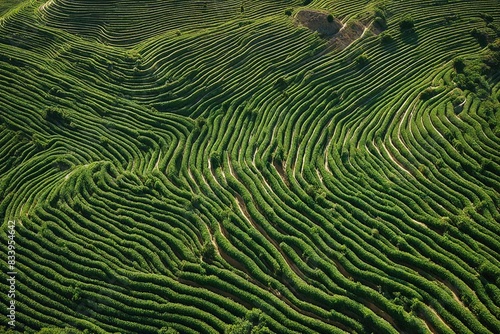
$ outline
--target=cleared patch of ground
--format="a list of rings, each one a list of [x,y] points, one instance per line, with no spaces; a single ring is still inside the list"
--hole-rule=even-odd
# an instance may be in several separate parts
[[[362,22],[356,21],[351,21],[344,25],[341,21],[335,18],[329,22],[328,17],[329,13],[323,11],[311,9],[303,9],[298,12],[295,17],[296,23],[306,27],[311,30],[319,33],[321,37],[329,41],[329,45],[325,52],[329,52],[333,50],[343,50],[353,42],[362,36],[365,30],[365,26]],[[379,33],[379,30],[373,33]]]
[[[332,22],[328,22],[328,17],[329,13],[317,10],[305,9],[298,12],[295,17],[297,23],[319,33],[322,37],[327,38],[331,37],[339,32],[343,25],[337,18],[333,18]]]
[[[341,50],[349,46],[352,42],[361,37],[365,29],[365,26],[358,22],[354,21],[349,23],[341,30],[337,34],[331,38],[330,42],[331,44],[331,48]]]

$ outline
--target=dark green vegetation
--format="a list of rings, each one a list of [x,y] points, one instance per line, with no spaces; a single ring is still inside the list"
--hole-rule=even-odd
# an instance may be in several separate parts
[[[22,4],[26,2],[26,0],[2,0],[0,3],[0,16],[8,16],[6,15],[10,13],[8,12],[15,12],[20,8],[22,8]]]
[[[186,1],[132,1],[51,0],[29,1],[0,20],[0,215],[3,223],[16,218],[17,266],[16,329],[28,333],[48,333],[59,327],[61,333],[198,333],[343,333],[497,333],[500,326],[500,86],[498,29],[500,14],[497,0],[459,1]],[[303,5],[322,13],[330,13],[346,27],[330,40],[296,23],[294,17]],[[6,254],[7,237],[2,232],[2,254]],[[413,27],[399,26],[410,16]],[[0,298],[5,306],[8,295],[2,291]],[[2,281],[7,271],[2,257]]]

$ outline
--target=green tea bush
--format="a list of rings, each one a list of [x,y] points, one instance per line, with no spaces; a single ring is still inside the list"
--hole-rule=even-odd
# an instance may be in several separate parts
[[[407,14],[400,20],[399,25],[401,31],[408,31],[414,29],[415,25],[415,21],[413,17],[409,14]]]

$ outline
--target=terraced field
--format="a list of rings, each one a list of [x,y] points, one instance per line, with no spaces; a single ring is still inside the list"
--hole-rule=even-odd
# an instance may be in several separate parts
[[[48,326],[89,333],[500,333],[500,2],[496,0],[353,1],[113,0],[11,0],[0,3],[0,217],[6,232],[8,221],[15,220],[16,284],[14,329],[2,313],[3,328],[32,334]],[[7,279],[7,233],[2,233],[2,303],[9,306]]]

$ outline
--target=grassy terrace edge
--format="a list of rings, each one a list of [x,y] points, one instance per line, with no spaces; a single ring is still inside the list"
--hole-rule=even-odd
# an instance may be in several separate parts
[[[13,1],[0,5],[0,216],[6,233],[1,233],[2,254],[9,255],[9,221],[15,221],[15,296],[0,294],[5,306],[15,301],[15,329],[6,321],[0,331],[16,330],[27,333],[493,333],[500,329],[500,126],[500,14],[497,1],[225,1],[125,1],[99,3],[88,0],[53,0],[45,1]],[[10,264],[7,257],[1,261],[5,292]]]

